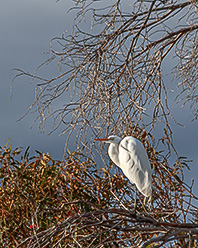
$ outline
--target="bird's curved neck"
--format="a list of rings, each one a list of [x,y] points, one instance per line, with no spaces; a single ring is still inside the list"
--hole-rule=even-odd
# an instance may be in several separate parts
[[[120,163],[118,153],[119,155],[119,143],[112,143],[109,145],[108,152],[111,159],[116,165],[120,167]]]

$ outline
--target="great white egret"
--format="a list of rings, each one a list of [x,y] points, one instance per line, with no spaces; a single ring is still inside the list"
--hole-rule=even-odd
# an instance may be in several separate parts
[[[135,183],[135,187],[146,197],[149,197],[149,200],[151,200],[152,190],[152,185],[151,178],[152,172],[149,160],[145,149],[141,142],[137,139],[131,136],[128,136],[122,139],[117,136],[113,135],[106,138],[94,139],[94,141],[100,141],[105,142],[110,144],[108,150],[108,154],[111,159],[118,167],[122,169],[123,172],[133,185]],[[136,208],[136,188],[135,190],[135,210]]]

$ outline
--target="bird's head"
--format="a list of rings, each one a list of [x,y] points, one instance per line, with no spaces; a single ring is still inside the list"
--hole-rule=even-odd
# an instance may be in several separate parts
[[[117,136],[113,135],[112,135],[107,138],[94,139],[94,141],[99,141],[107,143],[111,143],[118,144],[121,140],[121,138]]]

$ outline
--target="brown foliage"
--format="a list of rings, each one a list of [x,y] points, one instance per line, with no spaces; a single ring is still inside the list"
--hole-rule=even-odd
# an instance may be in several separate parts
[[[143,197],[139,193],[137,215],[133,211],[133,186],[119,173],[112,176],[109,171],[103,169],[99,170],[92,160],[76,153],[71,153],[65,161],[54,161],[50,156],[37,152],[35,156],[30,158],[27,149],[24,155],[20,157],[19,149],[12,150],[6,147],[1,148],[0,161],[1,165],[0,172],[1,182],[0,186],[1,222],[1,242],[3,247],[119,247],[123,246],[138,247],[145,247],[150,244],[154,247],[160,247],[164,244],[176,247],[195,247],[198,233],[197,214],[197,208],[193,205],[192,200],[198,200],[192,193],[192,188],[187,186],[183,181],[182,177],[183,167],[181,162],[177,161],[171,168],[164,157],[155,151],[146,138],[149,134],[137,130],[136,135],[143,140],[153,167],[153,204],[150,210],[143,204]],[[194,221],[189,224],[189,218]]]

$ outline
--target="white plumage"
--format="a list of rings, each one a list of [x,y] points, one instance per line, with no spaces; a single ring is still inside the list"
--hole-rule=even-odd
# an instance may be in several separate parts
[[[126,177],[130,180],[131,183],[135,185],[140,192],[146,197],[149,197],[151,200],[152,190],[152,184],[151,180],[152,172],[149,160],[145,149],[141,142],[137,139],[131,136],[128,136],[122,139],[120,137],[112,135],[107,138],[103,139],[95,139],[95,141],[102,141],[110,144],[108,149],[108,153],[110,158],[117,166],[121,168]]]

